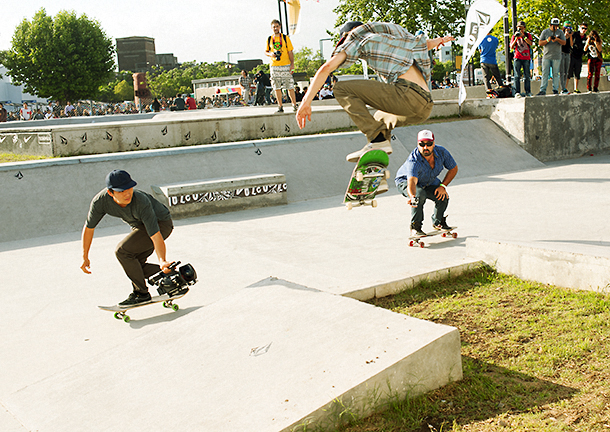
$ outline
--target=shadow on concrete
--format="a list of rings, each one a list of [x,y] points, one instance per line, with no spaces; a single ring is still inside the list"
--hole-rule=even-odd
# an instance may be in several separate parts
[[[176,320],[189,314],[205,306],[197,306],[183,309],[179,309],[178,311],[174,312],[169,309],[165,309],[166,313],[157,316],[146,318],[147,319],[137,320],[132,318],[129,324],[132,329],[140,329],[144,327],[149,325],[156,324],[164,322],[170,322]]]

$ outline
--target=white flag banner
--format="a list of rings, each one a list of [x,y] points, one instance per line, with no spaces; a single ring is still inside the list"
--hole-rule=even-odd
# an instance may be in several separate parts
[[[505,7],[496,0],[478,0],[471,5],[466,18],[466,25],[462,61],[462,68],[459,83],[459,98],[458,102],[460,106],[466,98],[466,90],[463,81],[464,74],[466,66],[482,41],[489,32],[507,11]]]
[[[288,22],[289,34],[293,35],[299,32],[300,28],[300,13],[301,7],[300,0],[286,0],[287,5],[288,17]]]

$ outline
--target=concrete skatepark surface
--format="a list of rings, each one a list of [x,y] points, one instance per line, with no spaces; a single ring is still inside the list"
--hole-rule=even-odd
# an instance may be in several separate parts
[[[456,343],[456,329],[415,320],[354,301],[385,295],[406,287],[421,275],[431,276],[475,264],[480,259],[469,254],[467,244],[474,241],[509,242],[525,247],[549,249],[609,259],[610,232],[603,228],[610,208],[610,155],[543,164],[524,152],[499,129],[469,121],[431,125],[439,143],[454,153],[460,172],[450,187],[449,223],[458,226],[458,239],[430,238],[425,249],[408,247],[410,209],[394,187],[379,197],[379,206],[345,210],[340,195],[295,202],[283,206],[179,220],[168,242],[168,258],[194,264],[200,280],[180,302],[180,311],[172,313],[155,304],[132,311],[129,325],[96,307],[123,300],[131,290],[112,251],[129,229],[123,224],[98,228],[91,252],[92,276],[80,272],[81,252],[78,232],[0,243],[0,260],[12,270],[3,275],[3,286],[13,292],[0,318],[3,337],[0,346],[3,367],[0,382],[0,431],[108,430],[116,426],[111,417],[134,430],[284,430],[317,413],[336,397],[381,389],[376,379],[413,372],[413,363],[406,373],[400,362],[426,363],[445,347]],[[400,165],[414,144],[419,126],[395,131],[404,149],[396,149],[391,162]],[[430,336],[435,349],[426,351],[410,338],[409,332]],[[427,204],[424,230],[430,230],[431,204]],[[159,408],[176,405],[176,415],[160,413]],[[480,126],[487,139],[477,136],[473,126]],[[459,378],[460,374],[444,378],[444,382]]]

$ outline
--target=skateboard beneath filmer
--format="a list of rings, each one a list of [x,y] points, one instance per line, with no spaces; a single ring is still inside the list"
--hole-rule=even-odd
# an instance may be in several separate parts
[[[344,198],[344,203],[349,211],[356,206],[370,205],[374,207],[378,206],[375,198],[382,180],[386,180],[390,177],[390,173],[388,169],[389,159],[388,154],[382,150],[369,150],[361,156],[357,164],[352,173]]]
[[[126,312],[132,309],[148,305],[162,302],[164,307],[169,308],[175,311],[179,310],[179,306],[173,302],[187,294],[189,290],[188,286],[195,284],[197,281],[196,271],[191,264],[186,264],[176,269],[180,263],[179,261],[171,264],[169,268],[170,272],[165,274],[163,270],[147,279],[150,285],[157,286],[158,296],[152,296],[150,301],[127,306],[116,305],[112,306],[98,306],[100,309],[113,312],[116,319],[121,319],[126,322],[130,322],[130,318]]]
[[[442,229],[440,230],[435,230],[434,232],[426,233],[423,235],[409,236],[409,246],[413,247],[414,246],[418,246],[422,248],[426,246],[422,240],[422,239],[427,237],[431,237],[436,235],[440,235],[444,238],[447,237],[451,237],[454,239],[458,237],[458,233],[453,231],[458,227],[452,227],[447,230]]]

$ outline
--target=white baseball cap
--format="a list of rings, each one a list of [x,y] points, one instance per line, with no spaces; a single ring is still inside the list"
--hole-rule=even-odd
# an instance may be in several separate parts
[[[424,141],[434,141],[434,134],[429,130],[421,130],[418,134],[417,140],[419,141],[417,142]]]

